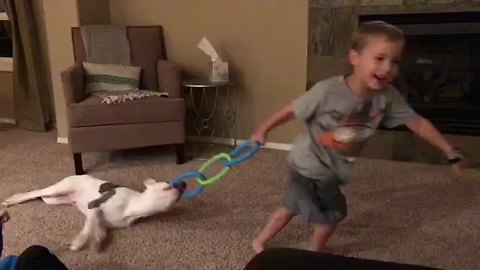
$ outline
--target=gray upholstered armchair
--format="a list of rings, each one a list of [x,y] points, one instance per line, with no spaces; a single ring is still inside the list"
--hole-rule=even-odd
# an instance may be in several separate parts
[[[166,54],[162,26],[127,26],[127,36],[130,44],[132,65],[141,66],[140,89],[167,91],[170,97],[151,97],[129,101],[121,104],[101,104],[101,98],[85,95],[85,78],[82,63],[87,58],[79,27],[72,28],[72,37],[75,60],[76,64],[62,72],[61,76],[67,109],[68,133],[68,142],[72,150],[76,174],[84,174],[81,152],[105,151],[161,145],[175,145],[178,164],[183,163],[185,158],[184,154],[185,132],[185,102],[181,95],[181,87],[179,70],[175,65],[166,61]]]

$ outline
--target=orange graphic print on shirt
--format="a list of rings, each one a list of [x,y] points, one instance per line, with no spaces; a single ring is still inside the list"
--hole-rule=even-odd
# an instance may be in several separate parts
[[[354,109],[351,113],[347,115],[340,120],[338,125],[334,130],[327,132],[323,132],[317,135],[317,141],[324,146],[338,151],[347,157],[354,157],[358,156],[370,138],[374,135],[375,131],[382,119],[385,106],[380,106],[386,103],[371,100],[364,103],[358,108]]]

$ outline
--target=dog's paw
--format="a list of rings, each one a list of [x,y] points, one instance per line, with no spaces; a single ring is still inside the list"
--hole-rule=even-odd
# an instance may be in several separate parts
[[[2,202],[1,205],[6,207],[14,205],[19,203],[23,201],[24,194],[18,193],[20,194],[17,194],[13,195]]]
[[[88,240],[88,235],[82,234],[78,234],[73,240],[70,245],[69,248],[69,249],[73,251],[77,251],[83,248],[87,242]]]
[[[5,209],[0,209],[0,224],[3,223],[5,223],[9,221],[10,217],[10,216],[7,210]]]

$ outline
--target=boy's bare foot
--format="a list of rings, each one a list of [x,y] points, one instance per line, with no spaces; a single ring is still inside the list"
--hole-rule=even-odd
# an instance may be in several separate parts
[[[254,241],[253,239],[252,246],[253,248],[257,254],[263,252],[265,248],[264,243],[259,242],[256,238]]]

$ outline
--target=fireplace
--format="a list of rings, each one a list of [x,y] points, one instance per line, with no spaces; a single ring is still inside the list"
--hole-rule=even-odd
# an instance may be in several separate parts
[[[418,113],[430,120],[444,133],[464,135],[480,135],[480,12],[458,12],[456,13],[402,14],[374,15],[363,15],[359,17],[359,21],[382,20],[397,26],[403,30],[406,36],[406,46],[398,77],[394,84]]]

